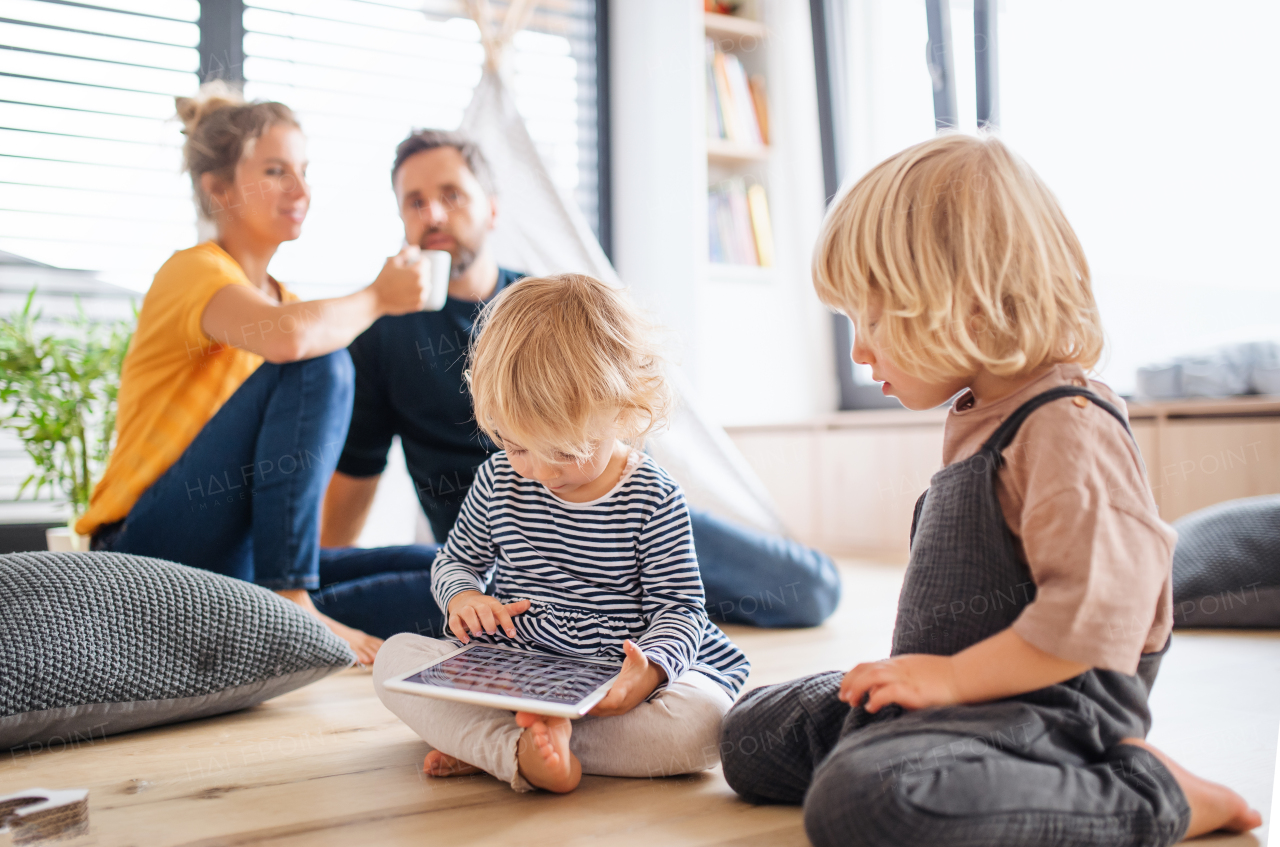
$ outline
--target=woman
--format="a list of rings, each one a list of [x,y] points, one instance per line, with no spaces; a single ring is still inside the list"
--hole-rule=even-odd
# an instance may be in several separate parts
[[[290,109],[276,102],[245,103],[224,85],[204,86],[198,98],[177,98],[178,110],[186,128],[184,155],[203,217],[216,225],[216,238],[173,255],[160,269],[145,297],[120,379],[117,445],[76,531],[93,536],[93,548],[158,557],[252,581],[302,606],[350,644],[360,662],[371,664],[382,639],[339,622],[345,617],[370,628],[384,599],[399,609],[422,601],[430,611],[429,567],[435,548],[387,548],[336,561],[341,577],[359,580],[349,586],[334,585],[319,569],[320,503],[347,434],[353,400],[353,368],[345,346],[377,318],[420,310],[427,296],[426,267],[412,247],[389,259],[372,285],[344,297],[302,302],[268,274],[268,265],[281,243],[298,238],[309,206],[304,137]],[[328,585],[321,597],[334,618],[319,613],[310,593]],[[366,576],[382,570],[403,572],[386,580]]]

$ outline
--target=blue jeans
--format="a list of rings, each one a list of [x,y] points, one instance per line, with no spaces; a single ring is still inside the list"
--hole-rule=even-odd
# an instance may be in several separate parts
[[[174,464],[143,493],[122,522],[98,528],[93,548],[160,558],[242,579],[273,590],[308,589],[321,610],[343,623],[383,637],[402,631],[440,632],[440,616],[430,592],[430,567],[437,548],[414,546],[364,550],[320,550],[319,523],[323,496],[344,443],[352,409],[354,372],[347,350],[281,366],[264,362],[221,407]]]
[[[431,637],[443,637],[445,620],[431,592],[431,568],[440,545],[407,545],[377,548],[321,548],[319,571],[322,589],[312,593],[312,599],[323,613],[347,625],[384,639],[401,632],[411,632]]]
[[[430,591],[430,569],[438,547],[417,545],[382,548],[319,548],[320,505],[346,436],[352,408],[353,376],[349,355],[343,350],[301,362],[261,365],[224,404],[173,465],[143,493],[122,523],[99,528],[94,540],[95,548],[165,559],[243,579],[274,590],[307,588],[322,611],[340,622],[381,638],[404,631],[438,636],[444,619]],[[840,582],[832,561],[823,554],[787,539],[746,529],[699,510],[691,510],[692,527],[712,620],[767,627],[814,626],[831,614],[840,596]]]
[[[95,535],[95,547],[174,561],[246,580],[274,590],[318,588],[319,520],[322,498],[345,439],[353,401],[354,373],[349,354],[344,350],[324,356],[282,365],[262,363],[211,418],[179,458],[139,498],[121,524],[100,528]]]
[[[834,564],[827,555],[785,538],[746,529],[697,509],[689,510],[709,616],[717,622],[766,627],[801,627],[818,625],[832,613],[840,597],[841,584]],[[324,613],[356,629],[384,638],[399,632],[413,632],[432,637],[443,636],[444,616],[431,593],[430,572],[439,544],[376,548],[322,548],[320,554],[321,590],[311,596]]]
[[[697,557],[706,595],[707,610],[712,621],[763,627],[800,627],[817,626],[833,612],[841,596],[841,582],[834,563],[827,555],[790,539],[745,528],[701,510],[690,508],[690,515]]]

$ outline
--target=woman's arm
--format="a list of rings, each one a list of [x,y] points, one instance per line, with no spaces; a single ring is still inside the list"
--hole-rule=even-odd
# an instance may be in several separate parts
[[[388,259],[376,280],[364,289],[343,297],[282,304],[274,301],[258,290],[244,285],[228,284],[211,297],[202,314],[200,327],[208,337],[217,342],[247,350],[275,364],[280,364],[317,357],[345,347],[379,317],[410,313],[423,307],[429,290],[429,264],[421,261],[419,248],[407,247],[397,255]]]
[[[852,705],[860,704],[864,696],[869,695],[865,707],[868,712],[876,712],[884,705],[895,703],[909,710],[960,703],[974,703],[1006,698],[1065,681],[1089,670],[1089,666],[1057,657],[1030,644],[1010,628],[1002,631],[952,656],[907,654],[876,662],[859,664],[845,675],[839,694],[840,699]]]

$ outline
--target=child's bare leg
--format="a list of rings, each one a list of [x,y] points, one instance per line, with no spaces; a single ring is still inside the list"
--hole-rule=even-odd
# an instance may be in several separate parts
[[[580,761],[570,752],[569,743],[572,732],[572,724],[568,718],[551,717],[524,712],[517,712],[515,717],[517,725],[526,729],[519,739],[517,750],[518,767],[521,774],[531,785],[558,793],[572,792],[580,782],[582,773]]]
[[[446,777],[468,775],[482,772],[481,768],[434,749],[426,755],[424,762],[424,774],[435,777]]]
[[[1225,786],[1214,783],[1192,774],[1145,740],[1136,738],[1126,738],[1120,742],[1142,747],[1155,755],[1170,771],[1186,797],[1191,811],[1190,825],[1184,837],[1191,838],[1217,830],[1244,832],[1260,826],[1262,822],[1259,812],[1250,808],[1244,798]]]

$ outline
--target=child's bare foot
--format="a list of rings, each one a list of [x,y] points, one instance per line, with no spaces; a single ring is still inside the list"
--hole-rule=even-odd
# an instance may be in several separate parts
[[[446,777],[468,775],[481,772],[480,768],[443,753],[437,750],[433,750],[426,755],[424,762],[424,774],[435,777]]]
[[[372,665],[383,640],[338,622],[320,612],[315,606],[308,592],[302,588],[295,590],[277,590],[276,593],[301,607],[316,618],[340,638],[346,641],[356,655],[357,662],[364,665]]]
[[[1190,825],[1184,838],[1191,838],[1217,830],[1244,832],[1260,826],[1262,822],[1260,813],[1250,808],[1244,798],[1225,786],[1195,776],[1145,740],[1136,738],[1126,738],[1120,742],[1142,747],[1155,755],[1170,771],[1186,796],[1191,812]]]
[[[558,793],[569,793],[577,787],[581,779],[581,766],[579,761],[570,751],[569,746],[572,730],[572,723],[568,718],[546,716],[525,712],[516,712],[516,723],[525,729],[517,746],[519,770],[526,780],[534,786]]]

